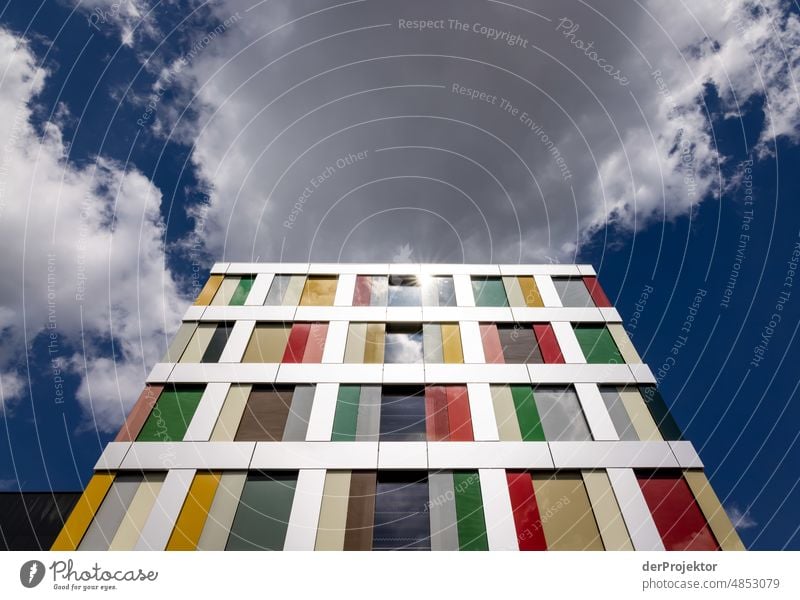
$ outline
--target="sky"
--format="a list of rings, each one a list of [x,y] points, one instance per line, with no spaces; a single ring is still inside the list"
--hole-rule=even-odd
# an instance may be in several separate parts
[[[697,446],[707,473],[749,549],[800,549],[800,438],[796,339],[800,314],[800,188],[794,170],[800,162],[800,7],[788,0],[579,1],[265,0],[7,0],[0,4],[0,260],[0,490],[77,490],[84,485],[101,450],[116,432],[214,261],[592,263],[686,435]]]

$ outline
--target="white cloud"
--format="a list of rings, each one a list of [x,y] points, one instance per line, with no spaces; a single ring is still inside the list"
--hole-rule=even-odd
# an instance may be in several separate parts
[[[181,304],[172,273],[165,267],[159,190],[141,173],[99,156],[94,164],[78,168],[64,160],[65,148],[58,125],[51,122],[44,125],[44,134],[39,136],[31,124],[31,107],[47,76],[28,47],[9,32],[0,29],[0,63],[2,70],[0,112],[8,117],[0,120],[0,229],[4,254],[0,266],[0,324],[4,340],[0,353],[6,407],[26,389],[18,383],[25,363],[24,354],[37,339],[51,347],[55,365],[45,373],[31,372],[30,377],[50,379],[54,402],[58,400],[57,379],[60,368],[81,376],[78,397],[90,427],[109,432],[118,426],[140,393],[147,370],[157,360],[165,345],[165,338],[179,321]],[[110,357],[104,346],[113,342],[114,354]]]
[[[740,531],[756,527],[758,523],[750,514],[749,510],[741,510],[736,504],[731,504],[731,505],[724,507],[734,527]]]

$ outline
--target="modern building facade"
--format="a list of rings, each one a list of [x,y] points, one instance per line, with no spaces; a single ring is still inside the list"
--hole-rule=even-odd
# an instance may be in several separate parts
[[[744,547],[707,480],[693,444],[684,439],[614,310],[589,265],[283,264],[220,263],[213,267],[209,280],[186,315],[163,360],[152,369],[144,391],[115,440],[107,446],[84,493],[52,549],[282,550],[736,550]]]

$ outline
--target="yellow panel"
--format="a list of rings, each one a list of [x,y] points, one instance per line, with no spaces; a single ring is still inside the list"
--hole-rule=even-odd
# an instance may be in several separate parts
[[[607,474],[604,470],[599,471],[584,471],[582,474],[587,493],[596,518],[604,545],[607,550],[630,550],[634,549]]]
[[[338,280],[336,276],[329,277],[313,276],[309,276],[306,280],[300,301],[300,306],[332,306],[334,301]]]
[[[137,491],[110,545],[109,550],[125,551],[134,549],[157,498],[164,480],[165,473],[145,473],[144,478]]]
[[[693,494],[722,550],[735,551],[745,551],[744,545],[702,470],[684,470],[684,476]]]
[[[549,550],[603,550],[604,548],[589,500],[580,473],[561,474],[550,477],[544,475],[533,473],[532,478],[537,503],[547,544]]]
[[[631,364],[641,363],[642,361],[639,355],[626,332],[624,328],[621,324],[612,324],[608,323],[607,327],[625,362]]]
[[[364,360],[367,331],[367,323],[350,323],[349,325],[344,358],[344,363],[361,363],[365,362]]]
[[[445,363],[464,363],[463,358],[462,345],[460,333],[460,327],[458,323],[453,324],[441,324],[442,333],[443,353]]]
[[[206,520],[219,483],[220,473],[200,473],[195,476],[166,547],[167,550],[195,550]]]
[[[328,471],[326,474],[319,520],[318,529],[315,546],[315,550],[343,550],[345,537],[351,475],[351,471]]]
[[[227,395],[219,416],[211,435],[209,441],[233,441],[237,431],[251,391],[252,386],[248,385],[232,384]]]
[[[213,306],[228,306],[241,280],[241,277],[228,276],[224,278],[212,300],[208,303]]]
[[[521,432],[510,387],[506,385],[491,385],[491,393],[500,441],[522,441]]]
[[[55,551],[66,550],[76,550],[80,542],[113,482],[114,478],[114,473],[98,473],[93,476],[71,513],[55,541],[51,549]]]
[[[518,278],[521,290],[527,306],[530,307],[543,307],[544,304],[534,279],[532,276],[520,276]]]
[[[222,275],[211,275],[193,305],[209,305],[222,282],[224,278]]]
[[[268,323],[270,324],[258,324],[255,328],[248,344],[241,362],[246,363],[280,363],[283,357],[290,333],[290,328],[282,324]]]
[[[619,394],[625,408],[637,434],[642,441],[663,441],[663,438],[649,410],[646,406],[640,392],[635,388],[630,389],[620,389]]]
[[[380,364],[384,362],[385,323],[369,323],[367,327],[366,341],[364,355],[364,363]]]
[[[183,363],[199,363],[201,360],[211,340],[216,329],[216,324],[206,323],[200,323],[195,330],[178,362]]]

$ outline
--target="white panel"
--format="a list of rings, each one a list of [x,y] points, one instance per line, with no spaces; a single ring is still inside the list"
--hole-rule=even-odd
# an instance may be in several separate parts
[[[621,316],[615,308],[603,307],[598,309],[606,322],[622,322]]]
[[[230,388],[231,383],[209,383],[206,387],[191,421],[184,436],[184,441],[208,441],[210,437],[218,418],[226,397]]]
[[[139,550],[164,550],[171,534],[195,474],[195,469],[172,469],[168,472],[134,549]]]
[[[704,466],[692,443],[688,441],[671,441],[669,444],[677,460],[678,464],[681,468],[703,468]]]
[[[342,274],[365,275],[387,275],[389,267],[387,263],[311,263],[309,269],[309,273],[316,274]]]
[[[142,470],[185,469],[189,468],[200,469],[247,469],[254,449],[255,442],[192,442],[188,441],[172,442],[133,442],[122,463],[120,469]]]
[[[420,384],[425,382],[425,366],[422,363],[418,364],[383,364],[383,374],[382,383],[395,383],[399,384],[406,383],[416,383]]]
[[[587,363],[582,351],[571,323],[570,322],[554,322],[551,324],[557,341],[562,353],[565,362],[569,364],[574,364]]]
[[[505,469],[479,469],[480,484],[489,550],[519,550],[516,531]]]
[[[584,442],[562,441],[549,443],[555,468],[678,468],[678,463],[667,442],[614,441],[590,441]]]
[[[131,442],[109,442],[105,447],[99,459],[95,465],[93,470],[114,470],[119,468],[124,458],[130,447]]]
[[[378,442],[257,442],[250,469],[376,469],[378,462]]]
[[[241,362],[243,356],[256,324],[256,321],[240,320],[235,322],[223,351],[219,359],[218,363],[237,363]]]
[[[244,320],[267,321],[290,321],[294,319],[297,307],[293,306],[208,306],[204,312],[202,321],[229,321]]]
[[[417,263],[390,263],[388,266],[388,274],[393,275],[421,275],[421,265]]]
[[[618,440],[619,437],[604,402],[597,385],[592,383],[576,383],[574,386],[583,411],[590,428],[592,435],[595,440]]]
[[[579,271],[580,275],[585,276],[596,276],[596,272],[593,266],[589,264],[583,264],[581,265],[576,265]]]
[[[175,365],[174,363],[157,363],[152,368],[146,380],[147,383],[162,383],[167,381]]]
[[[428,461],[430,469],[508,468],[524,469],[528,468],[553,469],[553,462],[546,442],[479,442],[428,442]]]
[[[275,381],[282,383],[315,383],[319,382],[336,383],[381,383],[383,375],[383,364],[302,364],[282,363],[279,368]]]
[[[321,506],[325,477],[325,469],[303,469],[299,471],[284,544],[284,550],[306,551],[314,549]]]
[[[245,301],[245,306],[262,306],[266,299],[270,287],[274,278],[274,274],[270,273],[260,273],[256,276],[248,296]]]
[[[323,363],[335,363],[339,364],[343,362],[347,339],[349,322],[347,321],[330,321],[328,325],[328,329],[321,361]]]
[[[489,383],[468,383],[467,387],[473,432],[473,436],[476,441],[495,441],[499,440],[499,435]]]
[[[498,266],[490,264],[454,264],[435,263],[431,264],[421,264],[421,273],[431,275],[453,275],[457,274],[461,275],[465,274],[484,275],[490,276],[500,274]]]
[[[574,276],[579,274],[578,266],[571,264],[535,264],[505,265],[500,264],[499,268],[502,275],[546,275],[569,276]]]
[[[647,364],[629,364],[628,366],[636,383],[643,384],[656,384],[657,382],[655,377]]]
[[[464,383],[468,382],[481,383],[530,383],[531,381],[526,365],[510,364],[426,364],[425,369],[425,383]]]
[[[225,274],[230,264],[231,263],[215,263],[210,270],[210,274]]]
[[[476,321],[460,321],[460,333],[461,335],[464,363],[474,363],[485,364],[485,358],[479,323]]]
[[[318,383],[315,389],[315,393],[306,434],[306,440],[311,441],[330,441],[335,413],[339,386],[337,383]]]
[[[627,365],[621,364],[527,364],[531,380],[535,383],[588,383],[623,384],[636,383]]]
[[[665,550],[664,546],[632,469],[625,469],[609,468],[607,472],[618,503],[635,550]]]
[[[178,363],[168,378],[168,382],[181,383],[235,382],[240,383],[249,383],[274,382],[278,371],[278,363]]]
[[[427,444],[424,442],[380,442],[378,452],[378,469],[428,469],[427,450]]]
[[[368,322],[384,322],[386,319],[386,307],[374,306],[298,306],[293,316],[294,320],[319,321],[345,321]]]
[[[462,307],[474,307],[475,305],[474,296],[472,288],[471,279],[468,274],[454,274],[453,277],[455,294],[457,306]]]
[[[455,320],[489,322],[506,322],[513,321],[512,307],[478,307],[472,306],[470,307],[427,307],[423,308],[423,316],[428,320],[451,321]]]
[[[561,307],[562,303],[550,276],[546,275],[534,275],[535,281],[544,305],[546,307]]]
[[[263,273],[286,274],[308,274],[309,263],[269,263],[257,262],[255,263],[230,263],[226,274],[252,274]]]
[[[336,291],[333,304],[336,306],[352,306],[354,295],[357,277],[356,273],[344,273],[339,275]]]
[[[183,317],[183,321],[193,321],[200,320],[207,306],[195,306],[193,305],[188,308]]]
[[[386,308],[386,315],[385,320],[388,322],[421,322],[422,320],[423,311],[422,307],[391,306]]]
[[[605,322],[599,308],[592,307],[513,307],[511,310],[515,321],[522,322],[539,322],[560,321],[583,322],[592,322],[601,323]]]

